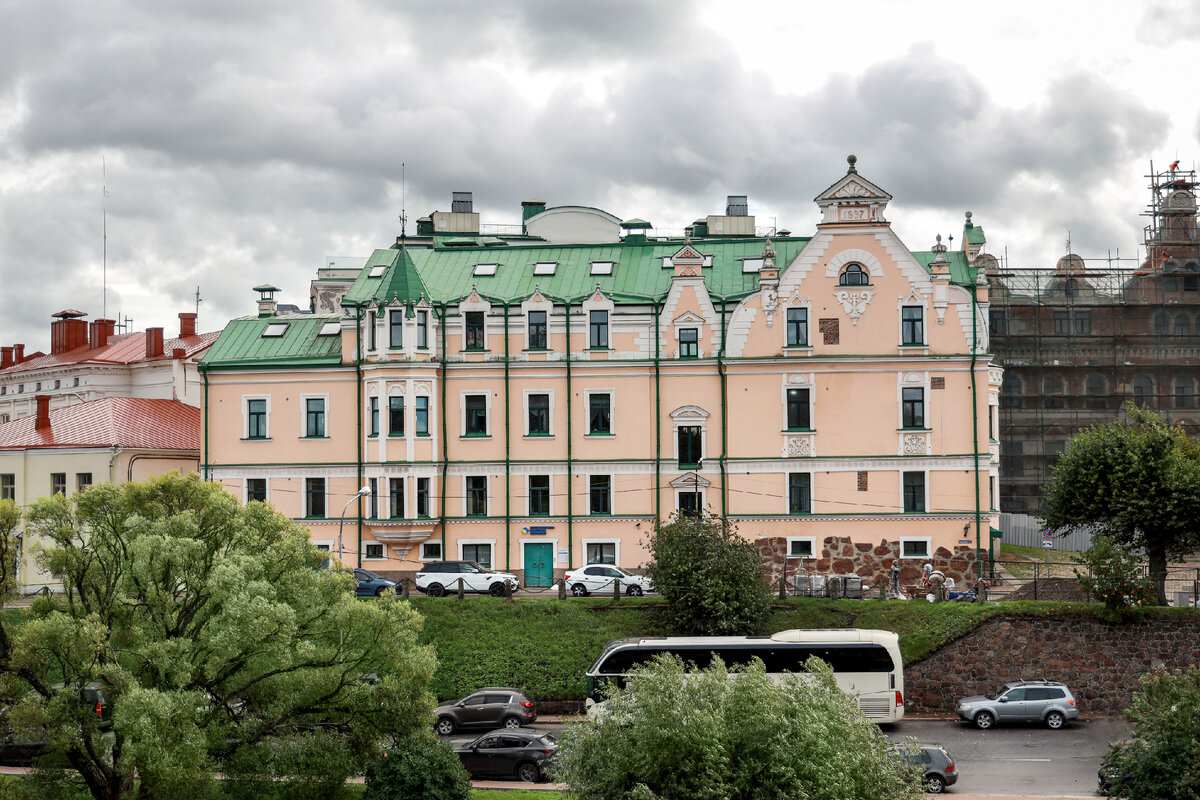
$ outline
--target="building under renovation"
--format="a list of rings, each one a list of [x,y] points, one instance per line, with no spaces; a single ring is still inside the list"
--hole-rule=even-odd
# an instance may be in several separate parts
[[[1128,400],[1148,406],[1173,423],[1182,423],[1192,435],[1200,434],[1197,389],[1200,378],[1200,243],[1198,239],[1195,170],[1179,170],[1177,161],[1167,171],[1150,170],[1144,261],[1123,264],[1119,259],[1086,260],[1072,253],[1061,258],[1053,270],[987,270],[991,286],[990,345],[995,361],[1004,367],[998,430],[1001,447],[1000,511],[1037,516],[1042,502],[1041,490],[1058,456],[1076,432],[1092,424],[1115,421]]]

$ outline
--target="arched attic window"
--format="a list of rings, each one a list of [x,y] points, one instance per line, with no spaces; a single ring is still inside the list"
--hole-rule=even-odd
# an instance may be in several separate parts
[[[869,274],[864,270],[862,266],[856,263],[850,263],[840,275],[839,284],[843,286],[864,286],[870,284]]]

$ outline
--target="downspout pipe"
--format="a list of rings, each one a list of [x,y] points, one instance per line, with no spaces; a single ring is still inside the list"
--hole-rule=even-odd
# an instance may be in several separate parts
[[[364,414],[363,401],[362,340],[362,323],[363,315],[361,303],[356,305],[356,332],[355,355],[356,397],[356,435],[357,443],[356,476],[357,480],[355,488],[356,492],[364,485],[364,441],[363,418]],[[360,494],[356,496],[357,548],[356,565],[362,568],[363,508],[363,498]]]
[[[510,366],[509,317],[509,305],[506,301],[502,306],[503,312],[504,347],[504,370],[505,446],[505,571],[511,571],[511,427]]]
[[[210,481],[209,458],[209,383],[207,365],[200,363],[198,369],[203,381],[203,405],[204,409],[202,422],[203,436],[203,454],[202,477],[205,482]]]
[[[656,522],[661,520],[661,376],[661,365],[660,318],[661,308],[659,303],[656,299],[653,304],[654,317],[653,321],[654,331],[654,356],[653,360],[655,395],[655,471],[654,494],[654,510]]]
[[[978,341],[977,284],[973,281],[971,286],[972,314],[972,343],[970,367],[970,376],[972,401],[974,481],[975,485],[975,539],[976,547],[977,579],[982,581],[983,575],[981,552],[981,522],[979,472],[979,436],[977,383],[976,372]]]
[[[573,461],[572,457],[573,429],[571,351],[571,335],[570,310],[571,304],[568,299],[564,304],[564,312],[566,339],[565,355],[566,359],[567,433],[567,521],[568,543],[568,568],[573,568],[575,563],[573,552]]]
[[[446,326],[447,304],[443,302],[440,306],[441,313],[439,333],[440,363],[440,407],[439,412],[441,432],[441,474],[439,511],[441,535],[441,550],[443,559],[447,558],[446,541],[446,484],[448,472],[448,451],[446,398],[447,394],[446,385],[447,376],[446,349]]]
[[[727,377],[724,362],[726,343],[726,299],[722,298],[721,307],[720,345],[717,357],[717,365],[720,382],[721,396],[721,454],[719,460],[721,487],[721,514],[723,521],[727,516],[727,499],[728,495],[726,481],[726,464],[728,440],[727,435],[728,422],[727,405]]]

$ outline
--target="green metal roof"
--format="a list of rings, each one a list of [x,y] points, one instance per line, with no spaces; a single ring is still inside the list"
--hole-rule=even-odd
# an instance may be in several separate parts
[[[342,301],[343,306],[352,306],[373,301],[381,305],[387,305],[397,301],[406,305],[415,303],[423,296],[429,299],[429,294],[412,260],[412,253],[432,253],[436,251],[426,249],[408,250],[387,249],[374,251],[363,270],[347,292]],[[375,277],[370,277],[374,267],[383,267],[381,274]],[[471,248],[470,252],[480,252],[475,248]]]
[[[986,239],[982,228],[978,226],[973,225],[968,227],[964,227],[964,234],[968,243],[981,245],[986,243]]]
[[[968,264],[965,253],[959,251],[949,251],[944,254],[950,265],[950,274],[952,283],[960,285],[970,285],[974,283],[976,276],[976,270]],[[930,270],[930,263],[935,259],[935,254],[931,251],[913,252],[913,255],[926,271]]]
[[[335,365],[341,363],[341,335],[317,336],[324,323],[341,320],[339,315],[293,315],[232,319],[199,362],[206,367],[216,368],[245,365]],[[267,325],[287,323],[287,328],[281,336],[262,337]]]

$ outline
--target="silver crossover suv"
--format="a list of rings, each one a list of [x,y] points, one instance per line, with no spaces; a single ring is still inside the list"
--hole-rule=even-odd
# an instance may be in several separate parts
[[[1064,683],[1046,680],[1022,680],[1006,683],[990,695],[968,697],[958,701],[956,711],[963,720],[973,722],[979,729],[987,729],[1000,722],[1032,722],[1043,723],[1051,729],[1060,729],[1068,721],[1077,718],[1078,712],[1073,694]]]

